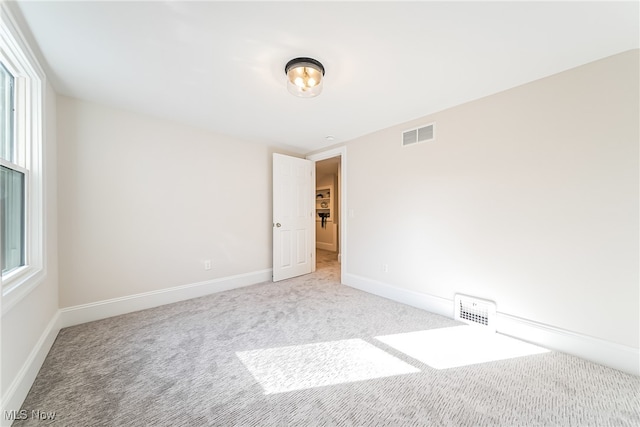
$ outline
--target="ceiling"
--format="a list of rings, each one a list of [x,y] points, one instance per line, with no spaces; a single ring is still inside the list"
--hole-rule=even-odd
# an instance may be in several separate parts
[[[93,1],[49,2],[23,1],[11,5],[18,19],[28,27],[52,84],[60,94],[174,120],[233,137],[286,148],[301,154],[345,141],[525,83],[617,53],[639,47],[639,2],[280,2]],[[323,94],[313,99],[296,98],[286,91],[284,68],[287,61],[298,56],[310,56],[324,63],[326,73]]]

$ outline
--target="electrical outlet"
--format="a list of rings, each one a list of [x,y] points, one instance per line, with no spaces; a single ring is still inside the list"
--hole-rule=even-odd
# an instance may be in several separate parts
[[[205,260],[204,263],[204,269],[207,270],[211,270],[212,266],[211,260]]]
[[[384,273],[388,273],[389,269],[388,264],[382,264],[382,270]]]

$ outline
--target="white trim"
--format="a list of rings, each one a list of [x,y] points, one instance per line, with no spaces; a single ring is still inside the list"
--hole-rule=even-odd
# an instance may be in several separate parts
[[[430,295],[399,288],[388,284],[353,274],[347,273],[343,279],[343,283],[354,288],[386,298],[398,302],[418,308],[453,319],[454,315],[454,301]]]
[[[61,309],[61,327],[66,327],[155,307],[163,305],[186,300],[233,289],[271,281],[272,272],[271,268],[259,271],[221,278],[159,290],[69,307]]]
[[[0,15],[2,18],[4,25],[9,29],[12,39],[8,39],[7,42],[12,44],[11,57],[12,61],[23,62],[28,61],[27,62],[30,67],[32,72],[37,74],[44,82],[45,78],[45,73],[32,49],[27,42],[14,18],[12,13],[4,2],[0,6]],[[14,50],[16,47],[20,49],[19,53]]]
[[[17,274],[2,279],[2,315],[6,313],[38,285],[46,274],[44,249],[46,245],[44,210],[44,174],[42,157],[43,153],[44,99],[44,89],[46,85],[46,77],[36,57],[26,41],[7,6],[2,2],[0,9],[0,46],[7,69],[14,75],[16,91],[22,92],[15,99],[17,114],[15,131],[21,147],[18,153],[17,165],[30,171],[27,175],[25,202],[26,207],[25,236],[26,250],[25,257],[26,267]]]
[[[3,290],[1,307],[2,317],[4,317],[10,310],[39,285],[40,285],[46,276],[46,272],[44,268],[36,271],[27,267],[24,271],[25,274],[21,274],[20,277],[24,277],[24,280],[19,283],[14,283]]]
[[[555,350],[567,353],[635,375],[640,375],[640,349],[619,344],[540,323],[510,315],[498,312],[496,321],[498,332]]]
[[[497,332],[509,336],[554,350],[567,353],[597,363],[635,375],[640,375],[640,349],[615,343],[507,314],[498,312],[496,318],[496,324]],[[404,289],[350,273],[343,275],[343,283],[354,288],[428,311],[454,319],[454,301],[447,299]]]
[[[346,214],[348,212],[347,207],[347,146],[341,146],[306,156],[307,159],[314,162],[340,156],[341,160],[341,183],[339,191],[340,203],[339,228],[340,226],[339,247],[339,259],[341,267],[341,283],[345,284],[344,278],[347,271],[347,228],[348,218]],[[314,190],[315,192],[315,183]]]
[[[0,426],[11,425],[11,420],[5,420],[4,411],[19,410],[23,403],[37,375],[61,328],[60,323],[60,311],[57,311],[48,324],[41,336],[3,396],[0,406],[3,412],[0,415]]]

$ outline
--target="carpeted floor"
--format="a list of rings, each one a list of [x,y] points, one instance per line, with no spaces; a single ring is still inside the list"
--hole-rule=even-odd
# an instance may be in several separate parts
[[[266,283],[63,329],[60,333],[22,407],[28,411],[55,412],[55,425],[66,426],[362,426],[640,426],[640,378],[557,352],[551,352],[437,370],[381,341],[391,343],[398,334],[461,326],[453,320],[380,298],[339,284],[339,271],[334,254],[320,250],[317,273],[276,283]],[[14,422],[15,426],[45,425],[53,422],[29,418]]]

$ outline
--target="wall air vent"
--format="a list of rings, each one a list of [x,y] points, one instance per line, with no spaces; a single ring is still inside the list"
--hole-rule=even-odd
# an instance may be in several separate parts
[[[402,132],[402,146],[406,146],[411,145],[422,142],[433,141],[435,138],[435,124],[431,123],[420,127],[408,130]]]
[[[455,320],[459,320],[468,324],[482,327],[489,331],[495,332],[496,330],[495,322],[496,314],[496,305],[494,302],[464,295],[456,294],[455,297],[455,311],[454,316]]]

